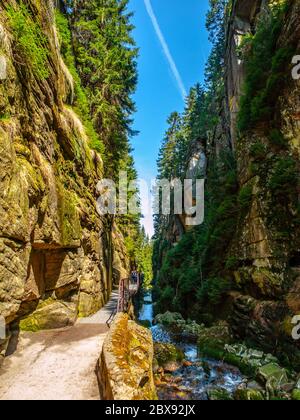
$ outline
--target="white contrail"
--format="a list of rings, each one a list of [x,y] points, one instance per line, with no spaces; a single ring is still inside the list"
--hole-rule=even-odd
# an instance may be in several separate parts
[[[144,0],[145,5],[148,13],[151,20],[157,36],[161,44],[164,53],[169,63],[172,72],[177,82],[180,91],[184,101],[188,95],[181,77],[174,60],[171,53],[160,27],[151,4],[151,0]]]

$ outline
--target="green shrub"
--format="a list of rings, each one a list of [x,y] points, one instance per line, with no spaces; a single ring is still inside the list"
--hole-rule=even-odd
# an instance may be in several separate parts
[[[215,278],[211,278],[205,281],[202,286],[197,293],[197,297],[201,302],[208,303],[208,302],[214,305],[220,304],[225,293],[232,289],[232,282],[227,279],[217,277]]]
[[[18,62],[24,66],[28,66],[32,71],[35,76],[39,79],[46,79],[49,75],[49,70],[47,67],[47,59],[49,54],[47,40],[46,36],[43,34],[42,29],[39,23],[35,21],[25,4],[21,3],[15,7],[9,6],[6,10],[6,12],[15,41],[14,46]]]
[[[278,49],[272,59],[272,72],[275,73],[281,73],[282,69],[287,65],[285,64],[290,62],[290,59],[294,52],[294,49],[290,47],[283,47],[279,49]]]
[[[291,157],[286,157],[284,158],[280,158],[277,162],[271,177],[269,181],[268,186],[272,192],[276,195],[284,195],[293,194],[296,190],[299,181],[299,174],[296,161]]]
[[[286,147],[287,143],[287,142],[284,136],[279,129],[272,129],[269,137],[271,143],[276,146],[282,147]]]
[[[265,159],[267,151],[267,150],[266,146],[262,143],[258,141],[251,146],[250,151],[250,155],[253,159],[257,160],[261,160]]]
[[[285,71],[286,67],[294,53],[294,48],[288,47],[277,49],[277,41],[281,31],[283,21],[287,7],[288,2],[282,2],[271,6],[270,14],[264,13],[261,18],[255,36],[247,38],[247,46],[245,55],[246,69],[246,76],[243,95],[240,102],[240,109],[238,117],[238,127],[241,132],[252,128],[257,122],[264,121],[270,121],[279,95],[286,76]]]
[[[243,210],[247,210],[250,208],[252,201],[253,189],[252,185],[248,185],[244,186],[240,189],[238,201],[239,201],[240,208]]]
[[[162,306],[166,305],[167,306],[171,306],[175,295],[174,290],[171,286],[167,286],[165,289],[161,290],[160,291],[160,302]]]
[[[227,260],[226,262],[226,266],[225,266],[227,270],[232,270],[237,268],[239,264],[239,260],[234,256],[230,256]]]
[[[208,312],[214,303],[219,304],[222,296],[228,289],[228,282],[221,278],[221,274],[224,269],[229,244],[234,234],[238,219],[237,193],[238,189],[236,169],[236,163],[231,152],[225,152],[219,157],[215,157],[210,165],[205,200],[205,209],[206,217],[203,224],[184,234],[177,245],[170,249],[170,243],[166,242],[168,250],[162,251],[162,245],[160,245],[160,252],[154,254],[162,263],[156,284],[159,312],[171,311],[180,312],[187,317],[193,315],[195,319],[200,313],[199,309],[195,314],[194,309],[197,304],[197,293],[203,297],[201,312]],[[160,292],[168,286],[172,287],[169,299],[160,299]],[[215,279],[214,285],[208,284],[206,279]],[[206,303],[210,308],[205,308]],[[208,296],[206,302],[204,296]]]

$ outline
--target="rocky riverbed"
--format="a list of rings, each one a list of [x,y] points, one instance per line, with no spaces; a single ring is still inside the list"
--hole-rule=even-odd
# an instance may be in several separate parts
[[[154,341],[154,369],[155,379],[159,400],[255,400],[288,399],[298,400],[300,396],[300,378],[297,374],[281,367],[278,360],[272,354],[266,354],[256,349],[247,348],[244,344],[235,342],[226,323],[220,323],[209,328],[191,321],[185,321],[180,314],[168,313],[154,317],[151,291],[145,294],[139,314],[139,319],[141,323],[148,326],[151,330]]]

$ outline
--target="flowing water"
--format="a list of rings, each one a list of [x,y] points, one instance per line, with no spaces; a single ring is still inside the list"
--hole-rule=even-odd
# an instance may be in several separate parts
[[[216,360],[200,357],[197,345],[182,341],[178,337],[174,337],[171,332],[159,325],[153,325],[154,312],[151,292],[146,292],[143,303],[139,313],[139,321],[150,322],[154,342],[171,343],[182,349],[188,362],[189,366],[184,366],[171,375],[169,375],[169,383],[158,386],[158,395],[161,400],[182,400],[186,399],[193,400],[204,400],[208,399],[208,391],[216,388],[226,390],[232,395],[239,385],[245,381],[246,379],[237,368]]]

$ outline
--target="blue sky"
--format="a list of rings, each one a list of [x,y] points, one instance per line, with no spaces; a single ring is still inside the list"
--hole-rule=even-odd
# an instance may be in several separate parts
[[[136,28],[133,34],[140,51],[138,62],[139,81],[137,91],[134,98],[137,106],[137,111],[135,118],[134,129],[141,133],[132,140],[134,156],[139,177],[149,181],[156,177],[156,161],[161,142],[167,127],[166,120],[172,111],[183,111],[184,105],[181,91],[161,46],[143,0],[130,0],[129,9],[135,13],[133,21]],[[157,19],[184,85],[187,92],[196,82],[203,82],[205,64],[210,51],[207,32],[205,26],[205,16],[208,9],[208,0],[152,0],[151,4]],[[153,233],[152,218],[148,216],[144,223],[147,231],[150,235]]]

